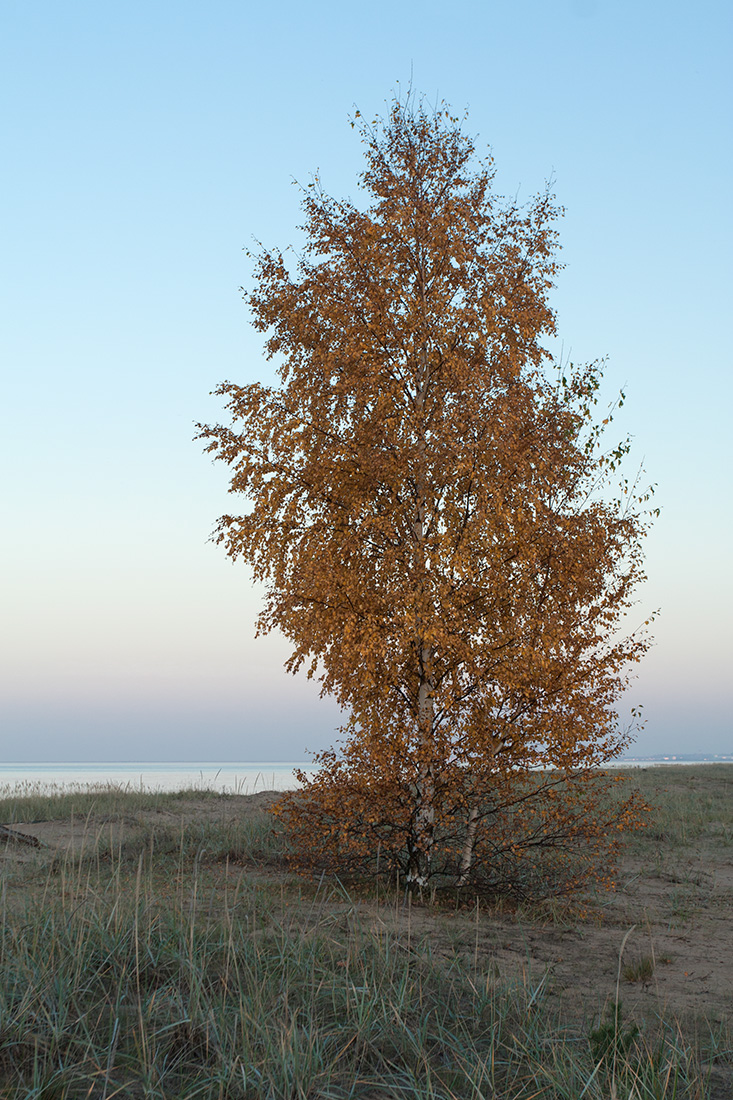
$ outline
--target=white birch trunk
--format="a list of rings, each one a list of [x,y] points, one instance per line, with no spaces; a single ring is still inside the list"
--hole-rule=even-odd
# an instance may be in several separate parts
[[[478,809],[476,804],[472,804],[469,811],[466,836],[463,849],[457,885],[460,887],[466,884],[472,864],[478,821]]]
[[[432,752],[434,708],[430,670],[432,654],[428,647],[424,647],[421,656],[423,671],[418,697],[419,745],[420,757],[417,786],[417,807],[415,823],[417,846],[415,864],[408,875],[408,880],[419,886],[425,886],[428,880],[434,836],[435,814],[434,796],[435,792],[435,781]]]
[[[434,837],[435,814],[434,727],[434,709],[433,650],[423,637],[419,650],[418,727],[418,747],[419,757],[415,822],[416,846],[407,881],[420,887],[428,882]],[[418,439],[416,479],[416,512],[413,529],[417,554],[420,561],[423,613],[425,608],[428,581],[425,551],[428,488],[427,479],[427,447],[423,419],[429,379],[427,343],[422,344],[415,399],[419,435]],[[422,306],[426,307],[424,275],[421,261],[419,267],[419,290]],[[421,632],[429,624],[423,621],[419,628]]]

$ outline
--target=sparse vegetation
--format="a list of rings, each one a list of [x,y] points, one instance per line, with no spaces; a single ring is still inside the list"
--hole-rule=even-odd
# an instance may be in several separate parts
[[[623,977],[625,981],[630,983],[643,982],[647,982],[652,978],[655,968],[654,959],[646,954],[634,962],[628,963],[624,965],[622,972]]]
[[[92,814],[95,818],[153,810],[174,810],[193,798],[214,799],[221,797],[215,792],[205,788],[194,788],[174,792],[150,791],[127,785],[103,784],[58,785],[27,782],[13,785],[0,785],[0,823],[11,824],[16,821],[28,822],[84,818]]]
[[[429,1100],[531,1100],[722,1100],[730,1095],[731,1038],[724,1024],[725,1004],[704,1016],[676,1009],[642,988],[660,976],[641,940],[629,939],[622,1009],[618,1001],[619,942],[632,926],[625,909],[643,876],[654,877],[658,836],[635,844],[627,893],[621,883],[614,908],[588,897],[580,904],[532,906],[444,899],[440,907],[423,908],[384,881],[344,885],[335,878],[298,879],[285,870],[282,847],[263,795],[248,798],[191,792],[177,796],[97,791],[93,805],[74,801],[75,834],[58,798],[46,804],[45,850],[9,848],[0,863],[0,1095],[8,1100],[95,1097],[168,1098]],[[703,793],[703,811],[691,796],[687,834],[719,846],[720,832],[705,832],[725,812],[714,791],[733,780],[733,768],[706,770],[692,789]],[[633,776],[644,797],[660,796],[656,832],[665,819],[664,802],[691,780],[660,770]],[[2,799],[0,815],[30,830],[27,800]],[[658,935],[666,914],[654,925],[650,917],[638,935]],[[559,946],[552,962],[542,955],[543,936]],[[664,972],[689,964],[659,953]],[[576,982],[585,976],[596,984],[590,998]],[[591,945],[608,938],[608,959]]]

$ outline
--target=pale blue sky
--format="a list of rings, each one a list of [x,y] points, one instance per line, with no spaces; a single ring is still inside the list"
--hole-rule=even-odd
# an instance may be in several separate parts
[[[212,466],[192,438],[195,420],[217,420],[220,406],[208,394],[220,380],[266,378],[269,370],[237,289],[250,278],[243,250],[255,238],[281,247],[297,241],[298,191],[291,184],[319,170],[327,191],[353,195],[362,152],[347,119],[356,105],[366,116],[381,111],[399,82],[469,110],[469,129],[496,157],[499,189],[529,197],[551,176],[567,213],[560,227],[565,268],[554,297],[564,347],[578,361],[608,355],[608,396],[625,384],[628,398],[619,427],[632,432],[664,512],[648,542],[648,582],[635,616],[660,605],[656,647],[641,669],[631,702],[644,702],[649,722],[635,752],[733,751],[728,680],[731,663],[731,300],[731,6],[718,2],[543,0],[419,5],[206,3],[7,0],[0,13],[3,145],[2,379],[3,564],[0,758],[7,760],[298,759],[332,742],[339,713],[312,686],[282,672],[287,646],[276,638],[252,641],[259,598],[243,566],[232,566],[206,538],[226,506],[226,470]]]

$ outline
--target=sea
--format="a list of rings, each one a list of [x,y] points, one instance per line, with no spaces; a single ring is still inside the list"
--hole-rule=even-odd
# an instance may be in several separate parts
[[[66,763],[8,763],[0,765],[0,797],[26,789],[39,793],[49,793],[114,785],[127,790],[144,791],[212,790],[220,793],[249,794],[267,790],[284,790],[297,788],[296,769],[311,774],[316,770],[307,763],[259,762],[225,763],[199,762],[116,762],[104,763],[70,762]]]
[[[288,790],[298,787],[296,769],[312,776],[316,769],[308,763],[288,762],[164,762],[150,763],[130,762],[90,763],[84,762],[48,763],[8,763],[0,765],[0,797],[22,792],[49,793],[114,785],[129,790],[159,791],[194,790],[213,790],[220,793],[249,794],[267,790]],[[613,761],[610,766],[631,768],[667,765],[686,765],[720,763],[733,763],[733,753],[727,754],[682,754],[645,757],[626,757]]]

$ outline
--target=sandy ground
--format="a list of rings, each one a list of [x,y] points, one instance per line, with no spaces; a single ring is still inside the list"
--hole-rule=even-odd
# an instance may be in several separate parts
[[[733,851],[714,847],[678,849],[655,866],[640,858],[627,857],[622,864],[616,891],[595,900],[584,917],[565,926],[566,916],[561,912],[543,922],[539,916],[479,912],[478,923],[474,914],[442,912],[437,916],[426,908],[411,907],[411,936],[429,936],[435,949],[490,958],[497,971],[513,977],[523,974],[534,984],[544,978],[548,995],[596,1008],[616,992],[621,942],[632,927],[623,955],[622,968],[637,964],[645,957],[652,961],[653,974],[634,982],[621,978],[622,997],[627,1006],[638,1005],[645,1011],[667,1010],[678,1016],[690,1013],[733,1018]],[[275,797],[267,791],[220,802],[190,800],[179,812],[163,811],[140,813],[127,819],[18,823],[12,828],[38,839],[46,851],[93,850],[102,839],[116,845],[143,825],[177,826],[180,822],[258,814]],[[362,919],[373,909],[380,922],[402,927],[408,918],[405,908],[360,903]],[[3,857],[14,862],[37,859],[37,849],[10,843]]]
[[[650,1021],[661,1017],[679,1021],[687,1035],[733,1019],[733,847],[708,841],[673,850],[624,858],[615,892],[590,900],[585,916],[559,907],[546,914],[493,909],[456,912],[367,900],[350,905],[336,891],[326,904],[330,921],[336,917],[345,931],[350,922],[394,929],[414,943],[428,938],[433,953],[467,958],[481,973],[529,984],[551,1009],[554,1005],[571,1020],[598,1018],[605,1005],[615,1001],[617,983],[626,1018]],[[42,843],[41,855],[95,847],[101,839],[117,845],[143,826],[180,827],[181,820],[194,821],[259,814],[276,795],[264,792],[222,800],[192,799],[178,810],[137,813],[134,817],[83,821],[18,823],[12,827]],[[0,858],[16,863],[39,859],[39,849],[11,842],[0,849]],[[728,1067],[714,1071],[713,1095],[733,1098],[733,1077]],[[295,878],[266,868],[257,870],[258,877],[292,886]],[[251,869],[231,867],[228,874],[254,873]]]

